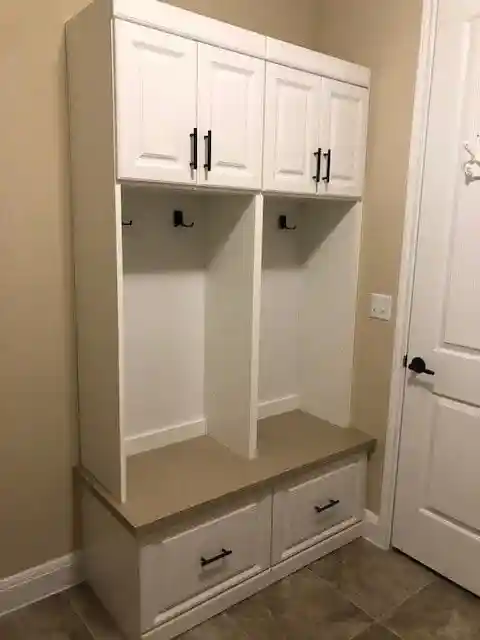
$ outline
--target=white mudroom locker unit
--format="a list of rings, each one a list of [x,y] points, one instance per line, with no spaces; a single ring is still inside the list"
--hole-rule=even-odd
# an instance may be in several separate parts
[[[79,388],[80,460],[78,471],[85,577],[130,640],[164,640],[174,637],[303,566],[363,534],[366,461],[375,441],[351,426],[350,405],[370,72],[364,68],[152,0],[95,0],[67,25],[75,252],[75,274]]]

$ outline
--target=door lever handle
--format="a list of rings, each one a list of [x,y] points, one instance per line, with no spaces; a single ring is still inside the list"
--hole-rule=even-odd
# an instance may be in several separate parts
[[[426,363],[424,359],[420,357],[414,357],[408,366],[409,370],[417,374],[423,374],[433,376],[435,375],[435,371],[431,370],[432,369],[427,368]]]

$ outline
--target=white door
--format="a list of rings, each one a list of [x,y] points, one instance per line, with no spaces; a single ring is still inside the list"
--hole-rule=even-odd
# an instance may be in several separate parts
[[[265,62],[259,59],[207,45],[199,44],[198,88],[199,156],[198,182],[205,185],[251,189],[261,189],[261,179],[265,69]]]
[[[118,19],[115,24],[115,71],[117,107],[117,173],[120,180],[159,181],[173,183],[195,183],[197,174],[193,168],[193,134],[196,127],[197,89],[197,44],[187,39],[123,21]]]
[[[267,62],[266,88],[265,125],[263,187],[265,191],[315,194],[317,181],[317,163],[319,148],[319,131],[322,89],[322,77]]]
[[[409,350],[409,363],[414,357],[424,359],[415,361],[417,371],[429,368],[429,372],[415,373],[407,368],[406,390],[401,441],[393,542],[395,546],[480,596],[480,164],[471,161],[463,143],[468,140],[473,150],[480,152],[480,8],[478,0],[441,0],[429,120]]]
[[[362,197],[365,166],[368,111],[368,89],[329,79],[324,79],[323,104],[321,126],[322,168],[321,179],[318,185],[318,193],[331,195],[355,197]]]

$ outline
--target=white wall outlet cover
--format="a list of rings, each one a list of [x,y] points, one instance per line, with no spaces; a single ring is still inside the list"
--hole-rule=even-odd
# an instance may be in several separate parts
[[[370,317],[375,319],[379,319],[384,321],[388,321],[391,319],[392,311],[392,296],[381,294],[371,294],[371,304]]]

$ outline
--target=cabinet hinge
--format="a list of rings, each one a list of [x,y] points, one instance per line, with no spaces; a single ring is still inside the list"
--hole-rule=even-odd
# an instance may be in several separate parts
[[[406,354],[403,359],[403,368],[407,368],[408,362],[408,354]]]

